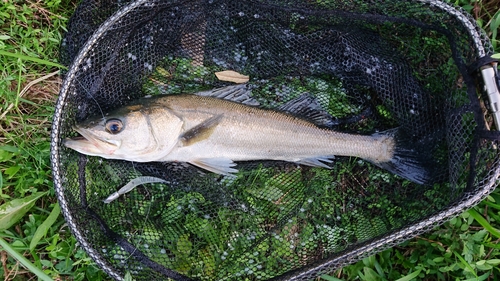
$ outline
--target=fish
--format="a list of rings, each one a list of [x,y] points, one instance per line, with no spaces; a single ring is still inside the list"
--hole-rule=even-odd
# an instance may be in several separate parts
[[[250,89],[243,85],[236,85],[196,94],[162,95],[142,98],[108,113],[104,116],[95,116],[75,125],[74,129],[80,136],[65,139],[63,143],[66,147],[90,156],[139,162],[185,162],[214,173],[233,176],[237,171],[235,162],[244,161],[274,160],[291,162],[309,166],[328,168],[336,156],[357,157],[418,184],[432,184],[432,167],[425,152],[418,148],[407,135],[398,128],[368,135],[347,133],[319,126],[314,121],[321,114],[313,113],[310,119],[298,117],[288,112],[296,110],[303,113],[315,110],[304,110],[304,98],[299,98],[301,110],[289,105],[284,107],[290,111],[284,111],[258,108],[253,101],[239,102],[219,97],[235,96],[241,101]]]

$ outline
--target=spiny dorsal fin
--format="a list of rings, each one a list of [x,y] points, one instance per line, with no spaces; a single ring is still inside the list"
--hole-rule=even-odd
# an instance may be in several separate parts
[[[316,98],[308,93],[304,93],[298,97],[289,101],[278,108],[278,110],[284,111],[293,115],[304,118],[310,121],[319,126],[324,127],[331,128],[339,124],[338,120],[337,120],[321,107]]]
[[[243,104],[257,106],[261,104],[256,100],[250,96],[251,92],[251,88],[246,84],[240,84],[238,85],[233,85],[202,92],[195,93],[199,96],[206,96],[218,98],[236,102]]]
[[[215,128],[219,123],[223,116],[222,113],[218,115],[214,116],[207,119],[201,123],[192,128],[185,132],[180,136],[180,140],[181,140],[184,146],[188,146],[205,139],[209,137],[212,133]]]

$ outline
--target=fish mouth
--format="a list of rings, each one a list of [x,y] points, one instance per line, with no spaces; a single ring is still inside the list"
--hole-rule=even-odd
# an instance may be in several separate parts
[[[83,154],[94,156],[101,156],[112,155],[120,146],[120,142],[112,140],[106,140],[94,135],[83,128],[74,127],[72,128],[81,135],[71,138],[66,138],[63,142],[64,145],[69,148],[77,151]]]

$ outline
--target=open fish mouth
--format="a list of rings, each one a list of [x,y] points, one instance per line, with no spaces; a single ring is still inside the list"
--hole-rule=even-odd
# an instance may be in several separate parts
[[[119,142],[106,140],[101,139],[96,137],[82,129],[75,127],[74,130],[78,132],[80,136],[70,138],[66,138],[63,142],[64,145],[69,148],[77,151],[84,154],[95,156],[112,155],[115,150],[119,148]]]
[[[96,145],[82,136],[78,136],[73,138],[68,138],[64,140],[63,141],[63,145],[69,148],[77,151],[84,154],[91,154],[89,153],[95,154],[102,151],[96,146]]]

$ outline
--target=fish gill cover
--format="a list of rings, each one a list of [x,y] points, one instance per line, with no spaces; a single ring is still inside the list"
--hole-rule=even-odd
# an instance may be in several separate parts
[[[261,0],[145,1],[84,1],[71,19],[61,50],[63,63],[70,65],[54,115],[52,159],[57,194],[70,227],[84,249],[112,277],[119,280],[129,272],[135,280],[277,280],[308,280],[420,234],[476,203],[489,193],[499,173],[497,143],[484,138],[488,126],[493,126],[489,114],[485,119],[476,91],[477,85],[466,67],[493,52],[490,43],[469,17],[439,1],[295,1]],[[408,172],[402,165],[378,166],[359,158],[337,156],[326,168],[281,161],[246,161],[237,163],[235,176],[215,174],[183,162],[134,162],[86,156],[61,145],[64,139],[76,137],[75,125],[97,116],[104,116],[144,96],[155,95],[194,94],[233,85],[237,78],[246,82],[252,104],[261,108],[284,112],[314,123],[319,127],[346,133],[371,135],[387,131],[401,137],[398,143],[419,154],[403,160],[416,163],[424,159],[430,180],[420,184],[396,175]],[[140,185],[108,204],[102,201],[131,181],[140,177],[153,177],[162,180]],[[230,70],[228,79],[215,75]],[[297,100],[314,106],[295,106]]]

